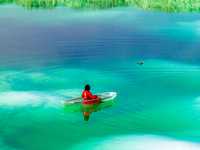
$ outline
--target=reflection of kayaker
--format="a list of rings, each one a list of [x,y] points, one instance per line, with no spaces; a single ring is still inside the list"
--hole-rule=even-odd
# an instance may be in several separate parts
[[[96,112],[100,110],[99,108],[98,110],[86,112],[83,112],[85,122],[86,121],[90,120],[89,119],[89,115],[93,112]]]
[[[146,61],[142,62],[138,62],[137,65],[141,65],[145,63]]]
[[[82,103],[85,105],[91,105],[95,104],[100,103],[102,102],[100,97],[96,96],[97,95],[92,95],[92,93],[88,90],[90,90],[90,86],[88,84],[87,86],[86,84],[85,89],[82,94],[83,101],[86,101]],[[89,112],[83,112],[85,122],[86,121],[90,120],[89,119],[89,115],[93,112],[91,111],[87,111]],[[92,111],[94,112],[98,111],[100,110],[96,110],[96,111]],[[94,101],[91,100],[95,99],[94,100]],[[98,99],[100,100],[97,100]]]

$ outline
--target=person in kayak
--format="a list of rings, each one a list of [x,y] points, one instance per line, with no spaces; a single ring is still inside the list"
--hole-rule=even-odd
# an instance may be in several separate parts
[[[100,102],[101,98],[95,95],[92,95],[91,91],[90,93],[90,87],[91,86],[87,85],[86,84],[85,89],[82,94],[82,97],[85,102],[82,104],[96,104]],[[94,102],[93,100],[94,98]]]
[[[90,91],[90,87],[91,86],[87,85],[86,84],[85,89],[82,94],[83,101],[86,101],[82,103],[85,105],[88,105],[97,104],[102,102],[100,97],[96,96],[97,95],[92,95],[92,93]],[[99,111],[100,110],[97,110],[93,111],[83,112],[85,122],[86,121],[90,120],[89,119],[89,115],[93,112]],[[94,100],[94,101],[91,100],[95,99]]]

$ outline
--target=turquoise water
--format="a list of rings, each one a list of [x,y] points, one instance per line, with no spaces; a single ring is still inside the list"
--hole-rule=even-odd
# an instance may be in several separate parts
[[[102,149],[163,150],[200,150],[200,145],[200,74],[199,52],[200,42],[199,13],[173,13],[146,11],[132,7],[121,7],[102,10],[75,10],[64,7],[57,7],[53,9],[30,9],[12,4],[0,5],[0,53],[0,91],[0,114],[1,118],[0,125],[0,146],[2,150],[57,149],[93,149],[98,150]],[[60,113],[64,107],[59,100],[80,97],[86,84],[90,84],[92,93],[117,92],[115,100],[116,106],[92,113],[88,122],[84,121],[83,113],[62,114]],[[140,61],[147,60],[144,65],[135,65]]]

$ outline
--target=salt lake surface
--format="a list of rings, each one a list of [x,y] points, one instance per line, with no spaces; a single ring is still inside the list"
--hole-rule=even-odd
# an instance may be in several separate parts
[[[69,7],[59,6],[51,8],[31,8],[16,2],[12,2],[0,4],[0,113],[0,147],[4,150],[52,150],[72,150],[76,149],[89,150],[115,149],[124,150],[200,150],[200,40],[200,14],[196,12],[188,12],[184,11],[174,12],[147,10],[132,6],[126,7],[112,7],[104,9],[92,8],[74,9]],[[90,121],[84,121],[82,113],[63,114],[59,112],[65,107],[59,101],[70,98],[80,97],[86,84],[90,84],[92,93],[111,92],[118,92],[115,99],[116,107],[108,108],[90,114]],[[146,61],[145,65],[137,65],[137,62]]]

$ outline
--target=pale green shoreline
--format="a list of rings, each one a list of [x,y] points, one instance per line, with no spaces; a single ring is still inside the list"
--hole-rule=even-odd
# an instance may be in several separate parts
[[[172,13],[175,12],[200,12],[200,1],[196,0],[176,0],[178,1],[172,0],[0,0],[0,4],[12,3],[23,6],[23,7],[32,8],[53,8],[58,6],[62,6],[67,7],[74,9],[106,9],[114,7],[120,7],[133,6],[140,9],[156,11],[163,11]]]

